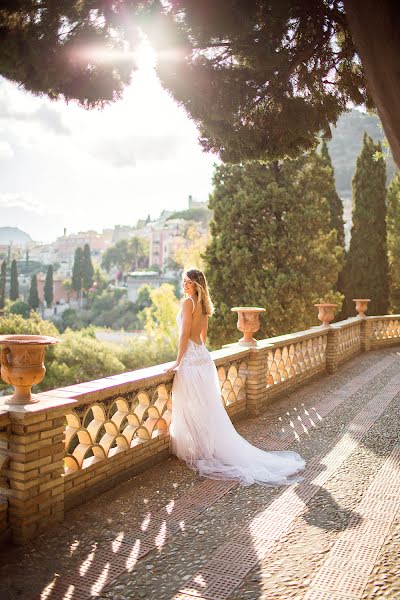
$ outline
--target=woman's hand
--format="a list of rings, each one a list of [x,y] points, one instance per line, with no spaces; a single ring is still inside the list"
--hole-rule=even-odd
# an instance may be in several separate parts
[[[165,373],[176,370],[179,366],[180,363],[177,361],[175,361],[173,365],[165,369],[164,370]]]

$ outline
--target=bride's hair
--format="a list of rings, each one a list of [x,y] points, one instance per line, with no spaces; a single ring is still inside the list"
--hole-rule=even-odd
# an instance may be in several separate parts
[[[210,296],[207,281],[205,276],[203,272],[195,267],[191,267],[185,271],[186,276],[194,283],[195,283],[198,296],[198,300],[201,304],[203,314],[212,315],[214,311],[214,307]]]

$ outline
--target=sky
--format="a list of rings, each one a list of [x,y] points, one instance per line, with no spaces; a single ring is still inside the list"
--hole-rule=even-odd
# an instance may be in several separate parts
[[[206,201],[210,192],[213,167],[217,160],[214,155],[204,153],[197,141],[198,133],[194,124],[161,86],[154,72],[154,53],[144,46],[138,58],[139,68],[121,100],[103,109],[84,110],[75,103],[56,102],[32,95],[21,88],[0,77],[0,226],[19,227],[37,241],[52,241],[62,234],[65,227],[69,233],[93,229],[99,231],[119,225],[135,225],[137,220],[150,214],[155,219],[162,210],[180,210],[187,208],[189,193],[198,201]]]

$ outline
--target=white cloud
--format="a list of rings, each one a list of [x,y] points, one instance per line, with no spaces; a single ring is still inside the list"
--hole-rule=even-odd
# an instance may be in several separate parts
[[[2,159],[6,159],[14,157],[14,153],[13,149],[10,144],[6,141],[0,141],[0,160]]]
[[[20,108],[15,104],[13,94],[10,88],[11,84],[0,77],[0,118],[9,121],[19,121],[38,125],[40,127],[57,135],[66,135],[70,133],[68,128],[63,121],[62,113],[57,109],[48,101],[40,101],[38,104],[38,99],[35,99],[32,106],[26,109]]]
[[[158,216],[162,209],[180,210],[186,207],[189,193],[200,200],[206,200],[211,188],[212,165],[216,158],[203,153],[198,145],[196,128],[183,111],[161,87],[153,71],[137,72],[132,85],[127,88],[121,100],[101,110],[86,111],[75,103],[54,102],[28,94],[16,86],[0,78],[0,106],[1,132],[0,158],[13,152],[13,160],[0,160],[0,223],[12,226],[18,226],[36,239],[51,240],[62,234],[64,226],[71,232],[90,228],[99,230],[119,224],[133,224],[150,213],[152,217]]]
[[[25,210],[35,212],[39,214],[45,214],[46,211],[44,207],[37,202],[32,199],[21,194],[13,193],[0,193],[0,208],[21,208]]]

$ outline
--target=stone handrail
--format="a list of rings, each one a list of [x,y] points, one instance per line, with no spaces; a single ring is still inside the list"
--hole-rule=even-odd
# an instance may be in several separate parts
[[[24,543],[45,527],[63,520],[65,510],[94,496],[169,456],[169,425],[171,417],[171,392],[173,373],[165,373],[166,364],[152,367],[53,390],[39,394],[40,402],[24,406],[7,405],[7,398],[0,408],[0,541],[10,535],[15,543]],[[319,326],[303,331],[262,340],[254,347],[246,348],[234,343],[211,353],[217,369],[221,390],[221,400],[232,420],[248,414],[256,415],[278,395],[302,386],[315,376],[336,371],[340,364],[359,352],[400,342],[400,315],[387,315],[374,317],[356,317],[327,326]]]

